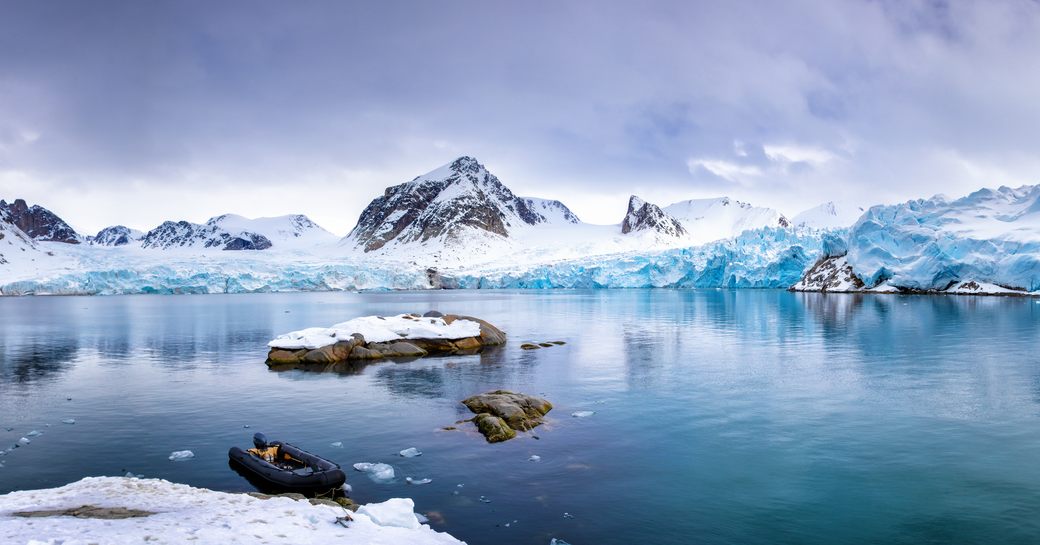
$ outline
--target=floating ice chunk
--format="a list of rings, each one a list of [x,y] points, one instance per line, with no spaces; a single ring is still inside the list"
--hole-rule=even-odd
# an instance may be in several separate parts
[[[43,432],[36,430],[32,430],[25,436],[28,437],[35,437],[43,435]]]
[[[539,462],[541,459],[541,457],[537,455],[531,455],[528,460],[532,462]]]
[[[552,538],[550,542],[550,545],[570,545],[569,543],[561,539],[556,538]]]
[[[415,515],[420,524],[426,524],[430,521],[429,520],[425,515],[419,513],[415,513]]]
[[[65,424],[71,425],[76,423],[76,420],[73,418],[68,418],[70,419],[65,419],[61,421],[64,425]]]
[[[411,478],[413,477],[406,477],[405,481],[409,484],[418,485],[427,484],[433,481],[429,478],[415,479]]]
[[[421,456],[422,452],[415,447],[411,447],[400,451],[400,456],[405,457],[414,457]]]
[[[393,467],[388,464],[382,463],[373,463],[363,462],[353,464],[355,470],[366,473],[374,482],[388,482],[394,479],[395,475]]]
[[[573,515],[568,512],[564,512],[563,515],[564,518],[573,519],[574,517],[574,515]]]
[[[397,527],[409,529],[417,529],[422,525],[414,512],[414,502],[407,498],[394,498],[381,503],[372,503],[361,506],[357,512],[370,518],[375,525],[390,527]]]
[[[139,479],[144,477],[144,475],[142,474],[137,474],[128,471],[124,476],[124,477],[129,478],[134,478]]]
[[[23,437],[19,439],[18,444],[23,445],[29,445],[32,441],[26,437]]]
[[[352,487],[350,484],[344,483],[341,487],[341,491],[342,489],[345,494],[350,494],[352,491]]]
[[[483,503],[491,503],[491,500],[485,496],[484,497],[483,495],[479,497],[479,501]]]
[[[343,444],[341,441],[338,441],[330,443],[330,446],[337,448],[342,448]]]
[[[594,412],[596,411],[576,411],[571,414],[572,417],[578,418],[582,418],[586,417],[591,416],[596,413]]]
[[[190,450],[183,450],[181,451],[176,451],[172,452],[168,458],[171,461],[185,461],[194,458],[194,453]]]

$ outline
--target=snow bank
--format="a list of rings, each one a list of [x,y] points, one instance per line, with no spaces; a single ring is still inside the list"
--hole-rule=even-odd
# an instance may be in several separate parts
[[[311,350],[334,344],[341,340],[349,340],[354,333],[361,334],[367,343],[378,343],[408,339],[458,339],[480,335],[480,324],[474,321],[458,319],[449,324],[439,317],[415,317],[403,314],[389,317],[373,316],[357,318],[325,328],[309,328],[281,335],[268,343],[268,347],[294,350],[305,348]]]
[[[0,497],[0,542],[14,544],[32,543],[74,545],[101,543],[108,545],[149,543],[170,544],[197,543],[201,544],[258,543],[303,545],[310,544],[382,544],[437,545],[462,543],[446,533],[439,533],[420,523],[413,511],[414,505],[411,499],[392,499],[382,503],[362,506],[345,528],[334,522],[346,512],[341,508],[278,497],[263,500],[243,494],[231,494],[177,484],[163,480],[114,477],[90,477],[55,489],[12,492]],[[157,513],[147,517],[112,520],[86,519],[70,517],[24,518],[12,516],[12,512],[74,508],[84,505],[131,508]]]

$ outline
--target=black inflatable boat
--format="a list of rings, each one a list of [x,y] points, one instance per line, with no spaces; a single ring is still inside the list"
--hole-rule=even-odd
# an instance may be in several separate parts
[[[341,487],[347,478],[339,465],[289,444],[277,441],[269,442],[263,433],[256,433],[253,440],[255,448],[246,450],[231,446],[228,453],[231,466],[261,491],[278,493],[293,492],[304,494],[324,494]]]

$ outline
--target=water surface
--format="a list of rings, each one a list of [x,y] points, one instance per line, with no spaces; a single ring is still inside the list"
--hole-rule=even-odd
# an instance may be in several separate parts
[[[360,503],[407,495],[441,529],[471,543],[546,544],[553,536],[574,543],[1040,543],[1040,304],[1021,298],[829,295],[747,290],[605,290],[540,292],[497,291],[30,298],[0,299],[0,446],[7,447],[34,429],[44,434],[0,459],[0,491],[56,486],[90,475],[122,475],[128,471],[221,490],[245,491],[251,486],[226,466],[229,445],[247,445],[254,430],[295,443],[347,465],[363,461],[392,463],[398,480],[381,485],[352,470],[347,474]],[[264,365],[266,340],[286,331],[369,315],[431,310],[479,315],[509,332],[509,345],[480,355],[380,363],[342,373],[273,372]],[[439,429],[469,415],[459,399],[497,387],[545,396],[557,406],[534,435],[491,446],[466,426],[451,433]],[[522,352],[519,343],[563,339],[565,346]],[[194,450],[193,461],[168,462],[171,450]],[[396,452],[415,445],[424,456],[405,460]],[[407,485],[407,476],[434,480],[425,486]],[[574,411],[596,411],[587,418],[571,418]]]

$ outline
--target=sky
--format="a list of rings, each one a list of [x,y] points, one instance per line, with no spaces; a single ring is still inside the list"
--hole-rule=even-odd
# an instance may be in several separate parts
[[[252,217],[304,213],[338,235],[351,230],[361,210],[386,187],[404,182],[464,155],[475,156],[518,195],[560,199],[587,223],[620,223],[630,193],[663,206],[683,199],[728,196],[791,214],[831,200],[870,205],[945,194],[955,197],[985,186],[1040,184],[1040,3],[1032,0],[942,1],[681,1],[599,2],[561,0],[336,2],[224,1],[0,1],[0,199],[24,198],[53,210],[85,235],[116,223],[147,230],[168,219],[200,222],[226,211]]]

